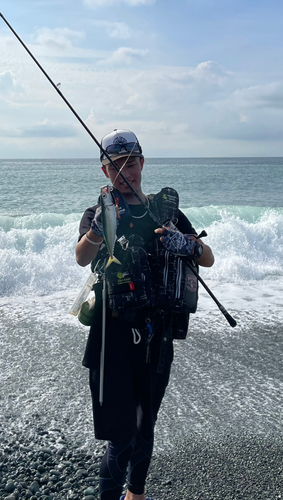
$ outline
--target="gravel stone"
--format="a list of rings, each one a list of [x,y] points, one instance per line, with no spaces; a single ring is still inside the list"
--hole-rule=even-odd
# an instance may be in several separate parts
[[[39,492],[39,488],[40,488],[38,483],[37,481],[33,481],[29,488],[31,492],[31,493],[35,494],[38,490]]]
[[[98,478],[93,476],[87,476],[89,477],[85,478],[85,481],[88,483],[93,483],[98,481]]]
[[[47,495],[48,496],[50,492],[49,488],[44,489],[42,491],[42,495]]]
[[[79,468],[84,469],[85,467],[85,462],[81,461],[79,461],[77,465],[78,465]]]
[[[84,477],[88,475],[88,471],[85,469],[78,469],[76,472],[75,476],[78,477],[82,477],[82,476]]]
[[[72,484],[71,482],[67,482],[63,484],[62,487],[64,489],[70,489],[72,488]]]
[[[5,491],[11,493],[15,490],[15,485],[13,481],[11,479],[10,481],[8,480],[7,484],[5,486]]]
[[[90,466],[88,470],[91,471],[99,471],[100,469],[100,464],[94,464],[90,465]]]
[[[84,491],[84,495],[86,496],[90,496],[95,494],[95,488],[91,486],[89,487]]]
[[[60,476],[61,475],[60,471],[59,471],[55,469],[52,469],[48,472],[50,472],[50,475]]]
[[[46,455],[48,455],[46,458],[50,458],[49,457],[50,454],[51,456],[52,452],[51,448],[43,448],[41,451]]]
[[[61,449],[57,451],[57,454],[61,456],[63,456],[66,452],[66,448],[61,448]]]

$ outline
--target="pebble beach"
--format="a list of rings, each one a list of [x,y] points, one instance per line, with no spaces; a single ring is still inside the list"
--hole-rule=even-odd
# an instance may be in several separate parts
[[[147,483],[147,494],[152,496],[154,500],[241,500],[280,500],[283,492],[283,452],[282,442],[271,437],[261,439],[253,437],[226,436],[221,440],[201,440],[193,435],[188,440],[178,444],[173,452],[153,456]],[[95,500],[99,499],[98,488],[99,464],[107,443],[97,443],[92,454],[70,447],[60,431],[55,429],[49,434],[37,428],[37,441],[32,444],[19,435],[1,441],[0,470],[0,497],[7,500],[25,499],[30,500]]]
[[[273,323],[272,334],[268,328],[253,323],[250,329],[240,329],[236,334],[226,329],[220,334],[218,321],[206,337],[201,334],[204,323],[194,324],[194,333],[185,340],[175,343],[175,355],[170,382],[157,421],[154,453],[147,480],[147,495],[157,500],[280,500],[283,493],[282,386],[281,325]],[[88,385],[88,371],[81,364],[85,341],[81,338],[78,344],[78,326],[54,325],[50,336],[50,324],[32,329],[25,319],[17,330],[11,329],[11,319],[3,330],[2,371],[3,390],[0,399],[1,414],[0,425],[0,500],[98,500],[99,465],[106,446],[105,442],[96,441],[93,434],[91,403]],[[86,339],[87,333],[81,325],[79,329]],[[49,337],[51,350],[45,342]]]

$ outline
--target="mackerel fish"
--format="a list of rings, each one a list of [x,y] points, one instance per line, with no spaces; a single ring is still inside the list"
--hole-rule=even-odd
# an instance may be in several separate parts
[[[102,220],[103,230],[105,243],[109,254],[109,258],[105,268],[107,268],[112,262],[116,262],[117,264],[121,264],[119,260],[114,256],[114,248],[116,239],[117,217],[115,205],[111,192],[111,186],[106,186],[101,188],[101,194],[100,198],[101,200]]]

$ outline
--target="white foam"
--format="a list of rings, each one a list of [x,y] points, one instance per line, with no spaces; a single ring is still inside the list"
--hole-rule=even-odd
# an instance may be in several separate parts
[[[75,263],[75,250],[78,234],[78,219],[69,223],[66,219],[63,225],[27,228],[22,226],[18,228],[14,227],[7,232],[0,230],[0,252],[1,258],[0,281],[0,296],[24,296],[45,295],[74,288],[86,272]],[[28,222],[31,224],[31,217]]]
[[[89,274],[89,268],[80,268],[75,261],[75,248],[77,240],[80,215],[41,214],[15,218],[7,217],[1,219],[0,240],[0,255],[1,259],[0,278],[0,303],[5,309],[11,304],[28,312],[35,317],[47,318],[56,317],[56,321],[72,321],[67,312],[78,292]],[[215,265],[211,268],[200,268],[200,274],[224,307],[239,311],[253,310],[262,315],[271,310],[282,315],[283,265],[283,210],[252,208],[250,212],[244,207],[204,207],[194,210],[195,214],[206,214],[207,220],[215,219],[205,226],[209,235],[204,241],[212,247],[215,257]],[[212,315],[216,306],[207,294],[200,288],[199,311],[209,311]],[[66,315],[60,313],[65,310]]]

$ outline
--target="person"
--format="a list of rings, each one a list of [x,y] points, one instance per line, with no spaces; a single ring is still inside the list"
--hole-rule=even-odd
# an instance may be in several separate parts
[[[213,266],[214,258],[210,247],[197,238],[197,233],[185,215],[178,209],[178,195],[172,188],[165,188],[155,195],[145,195],[142,189],[142,174],[145,160],[138,139],[132,131],[117,129],[103,137],[101,154],[102,170],[112,187],[117,206],[117,239],[114,253],[122,265],[113,263],[105,270],[108,254],[105,246],[100,202],[85,211],[80,224],[80,234],[76,249],[76,258],[79,265],[84,266],[103,262],[107,282],[107,306],[105,332],[105,351],[103,404],[99,403],[100,362],[102,327],[102,302],[101,283],[95,285],[96,303],[83,363],[89,369],[95,434],[95,438],[108,441],[107,451],[101,461],[99,487],[101,500],[153,500],[145,496],[145,483],[153,448],[155,422],[168,383],[173,356],[173,338],[185,338],[187,332],[189,311],[195,312],[196,303],[186,308],[183,291],[176,300],[176,263],[180,264],[187,259],[195,266]],[[196,278],[192,273],[188,275],[188,268],[185,264],[180,279],[194,285],[191,288],[193,301],[197,301]],[[128,484],[126,494],[121,495],[128,470]],[[166,290],[164,283],[165,264],[168,273]],[[118,172],[106,156],[105,151],[115,163]],[[123,244],[119,243],[122,235]]]

